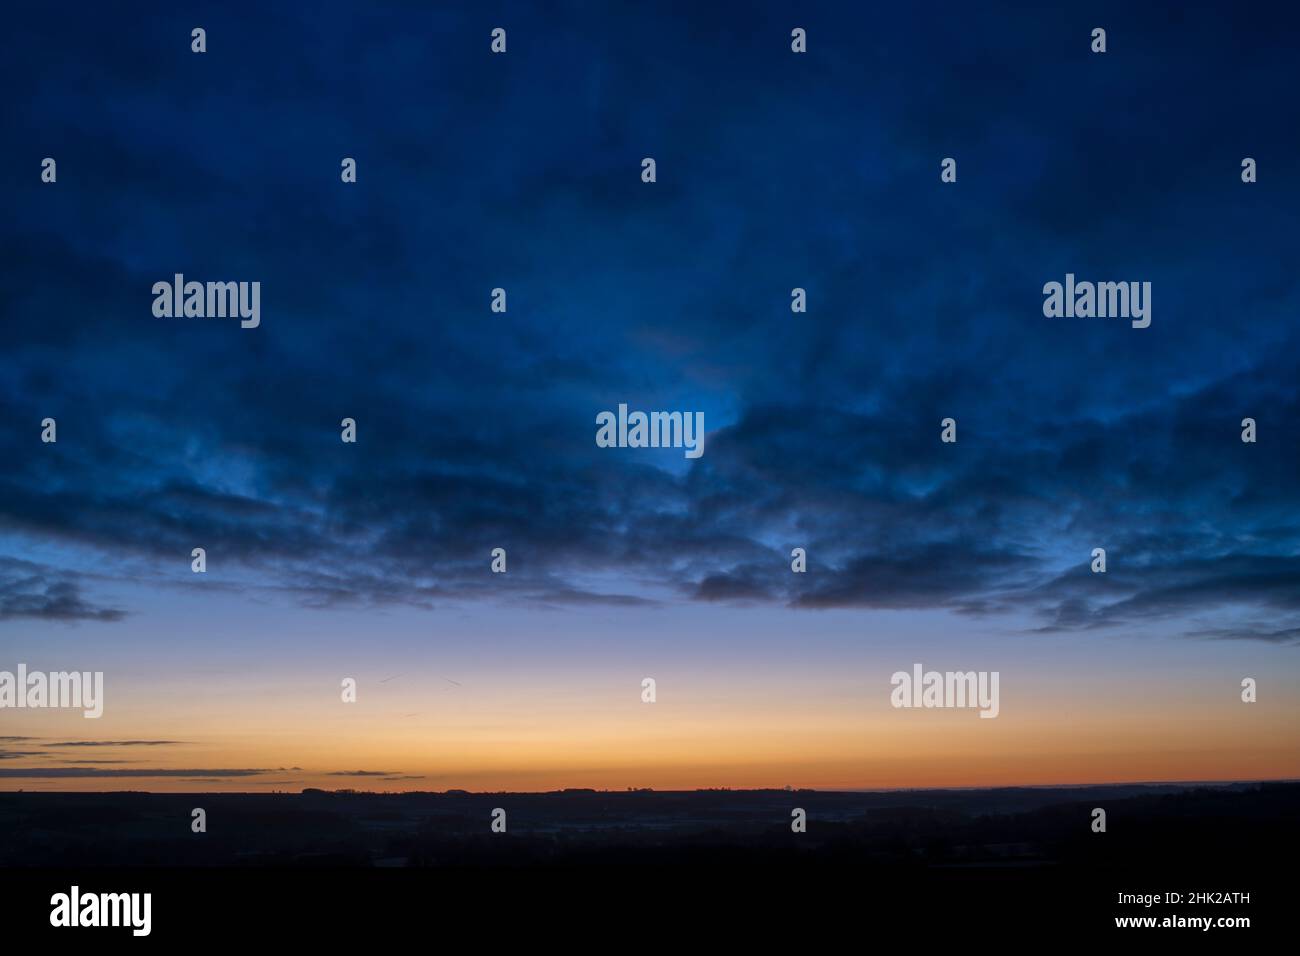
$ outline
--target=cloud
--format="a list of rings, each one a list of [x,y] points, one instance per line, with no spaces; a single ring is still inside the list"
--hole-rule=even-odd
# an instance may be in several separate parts
[[[154,778],[185,777],[238,778],[256,776],[274,772],[266,769],[168,769],[164,768],[142,769],[106,769],[95,767],[46,767],[12,768],[0,768],[0,778],[24,779],[89,778]]]
[[[108,622],[121,620],[126,614],[120,609],[96,605],[83,597],[80,583],[69,573],[29,562],[0,557],[0,620],[31,618],[65,621],[93,621]]]
[[[186,741],[162,740],[97,740],[95,741],[72,741],[54,742],[41,745],[49,748],[88,747],[128,747],[143,746],[147,747],[160,746],[183,745]]]
[[[548,82],[503,88],[486,59],[458,47],[441,62],[467,94],[435,102],[439,122],[467,142],[508,140],[490,153],[432,147],[427,94],[394,82],[424,54],[383,12],[304,47],[292,17],[271,14],[238,53],[259,69],[232,72],[221,102],[270,153],[329,156],[338,142],[364,141],[394,162],[358,190],[323,193],[295,164],[257,165],[236,143],[213,141],[184,97],[158,95],[145,34],[95,47],[95,15],[75,30],[37,10],[21,11],[19,32],[81,54],[80,68],[97,77],[94,108],[69,112],[85,76],[42,73],[35,39],[2,66],[17,103],[8,139],[20,143],[64,135],[64,154],[102,204],[60,208],[35,188],[15,192],[0,230],[0,257],[14,294],[0,298],[6,342],[0,403],[0,443],[0,617],[114,623],[128,612],[92,593],[106,582],[190,589],[189,550],[202,545],[214,570],[201,585],[316,609],[499,603],[531,607],[658,607],[687,601],[823,609],[933,610],[1076,633],[1159,622],[1190,636],[1289,643],[1300,613],[1287,594],[1297,589],[1300,341],[1292,322],[1300,299],[1290,263],[1258,252],[1290,242],[1298,185],[1282,176],[1251,193],[1217,167],[1215,144],[1244,136],[1259,155],[1295,156],[1298,132],[1212,73],[1184,68],[1208,50],[1250,89],[1270,89],[1290,74],[1284,35],[1240,12],[1159,25],[1170,44],[1097,76],[1057,69],[1058,50],[1037,40],[1074,29],[1060,12],[956,19],[937,31],[919,12],[847,13],[841,33],[890,36],[882,61],[825,51],[816,78],[767,69],[765,31],[737,38],[719,9],[602,31],[607,45],[577,54],[577,35],[514,61]],[[258,277],[266,289],[264,323],[254,334],[217,321],[154,320],[148,289],[178,271],[197,278]],[[1154,281],[1153,327],[1043,319],[1040,288],[1065,274]],[[594,415],[625,400],[638,407],[705,411],[705,457],[595,448]],[[1171,175],[1153,178],[1095,149],[1099,137],[1181,158]],[[937,186],[937,160],[953,135],[967,144],[959,194]],[[372,51],[365,84],[339,79],[335,57],[361,37]],[[656,142],[663,178],[650,193],[635,176],[643,142]],[[508,284],[509,321],[490,321],[485,290]],[[1077,122],[1040,129],[1061,102],[1087,103]],[[1014,71],[971,52],[1008,47],[1023,55]],[[60,442],[38,446],[34,422],[57,416]],[[486,574],[490,548],[508,548],[509,575]],[[1259,419],[1258,445],[1236,439],[1244,415]],[[958,419],[958,444],[938,442],[940,418]],[[359,421],[357,446],[338,441],[344,414]],[[808,289],[809,312],[789,313],[789,289]],[[1106,576],[1085,570],[1096,546],[1110,555]],[[808,549],[808,574],[790,573],[793,546]],[[144,124],[174,132],[165,144],[138,133]],[[657,77],[654,102],[640,95],[647,69]],[[728,58],[698,55],[725,35]],[[455,31],[464,15],[445,11],[436,22]],[[1176,75],[1179,103],[1157,94]],[[1126,12],[1135,33],[1155,15]],[[1161,103],[1159,121],[1133,103]]]
[[[389,777],[394,775],[394,772],[380,771],[370,771],[357,770],[353,771],[337,771],[328,773],[327,775],[334,776],[345,776],[368,777],[372,776],[379,777]]]

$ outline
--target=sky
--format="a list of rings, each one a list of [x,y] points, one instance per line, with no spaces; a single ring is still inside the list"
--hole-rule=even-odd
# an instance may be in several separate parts
[[[0,41],[0,187],[0,669],[104,671],[105,712],[0,709],[0,789],[155,790],[920,787],[1297,778],[1300,774],[1300,352],[1295,244],[1300,133],[1283,104],[1296,87],[1295,12],[1179,4],[955,5],[875,9],[845,4],[140,4],[16,8]],[[891,707],[891,674],[919,662],[928,669],[1000,673],[1000,714]],[[618,408],[704,413],[705,452],[597,447],[596,415]],[[154,316],[152,286],[179,272],[192,281],[260,281],[262,321]],[[1151,322],[1043,316],[1044,283],[1081,280],[1151,282]],[[492,28],[507,30],[507,53],[491,54]],[[1258,182],[1241,182],[1242,157],[1257,160]],[[793,28],[807,30],[807,54],[790,51]],[[957,182],[940,182],[943,158],[957,159]],[[57,182],[41,182],[42,158],[57,159]],[[491,573],[492,549],[507,550],[507,573]],[[191,53],[192,28],[206,29],[207,52]],[[806,289],[807,312],[791,312],[791,289]],[[1242,418],[1256,419],[1258,441],[1241,442]],[[1258,680],[1258,702],[1240,700],[1245,677]],[[807,549],[807,572],[791,572],[794,547]],[[44,418],[57,420],[57,443],[40,441]],[[356,159],[356,183],[341,182],[342,158]],[[945,417],[957,420],[957,442],[939,440]]]

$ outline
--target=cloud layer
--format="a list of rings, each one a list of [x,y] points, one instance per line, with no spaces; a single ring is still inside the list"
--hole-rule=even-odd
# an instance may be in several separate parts
[[[209,60],[183,59],[188,28],[167,16],[129,33],[96,18],[72,27],[37,9],[16,13],[32,41],[0,66],[16,107],[3,139],[59,155],[58,186],[39,185],[30,156],[12,159],[17,192],[0,234],[7,361],[0,373],[0,620],[115,621],[135,611],[114,597],[119,582],[191,587],[190,549],[206,548],[211,585],[314,607],[491,602],[619,607],[689,601],[832,608],[947,609],[970,616],[1026,616],[1046,632],[1168,625],[1190,637],[1296,643],[1300,630],[1300,374],[1292,245],[1297,188],[1279,164],[1298,150],[1296,126],[1265,103],[1294,72],[1275,25],[1230,12],[1177,24],[1119,8],[1108,13],[1114,52],[1089,61],[1082,27],[1059,13],[990,11],[936,24],[909,12],[809,11],[810,56],[789,55],[787,14],[760,4],[739,34],[721,12],[675,17],[568,9],[561,28],[517,10],[508,58],[483,56],[479,24],[459,14],[430,14],[436,56],[397,12],[376,11],[304,45],[298,22],[263,11],[253,32],[228,12],[212,18]],[[705,411],[705,457],[595,448],[595,415],[622,402],[646,409]],[[1042,317],[1041,285],[1065,275],[1153,282],[1153,326]],[[150,285],[173,275],[263,282],[263,325],[151,317]],[[1246,188],[1235,173],[1242,154],[1260,158],[1261,182]],[[486,573],[492,547],[510,554],[505,581]],[[939,184],[939,158],[958,157],[959,183]],[[359,183],[338,183],[341,156],[358,157]],[[791,575],[789,552],[806,547],[810,573]],[[58,444],[37,441],[44,416],[58,419]],[[1108,574],[1088,573],[1092,548],[1107,548]],[[939,421],[957,418],[958,444],[939,443]],[[660,182],[638,181],[645,155],[658,158]],[[507,288],[509,312],[489,313],[489,291]],[[809,312],[788,311],[792,287],[808,289]],[[357,445],[338,441],[343,416],[358,420]],[[338,70],[342,50],[368,50],[355,70]],[[1245,416],[1258,420],[1258,444],[1238,440]],[[39,49],[67,57],[38,69]]]

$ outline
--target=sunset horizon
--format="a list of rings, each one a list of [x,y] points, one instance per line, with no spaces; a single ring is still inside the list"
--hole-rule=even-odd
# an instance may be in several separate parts
[[[350,921],[374,939],[445,911],[475,930],[525,927],[532,947],[600,912],[657,946],[662,911],[701,911],[730,947],[780,921],[801,935],[829,914],[917,934],[941,924],[1002,939],[1041,917],[1066,939],[1082,928],[1244,928],[1272,900],[1269,865],[1300,853],[1300,279],[1295,264],[1300,129],[1278,105],[1297,84],[1297,7],[1169,3],[860,5],[833,0],[629,4],[438,1],[90,4],[16,5],[1,32],[0,190],[0,877],[0,908],[41,932],[196,939],[291,940]]]

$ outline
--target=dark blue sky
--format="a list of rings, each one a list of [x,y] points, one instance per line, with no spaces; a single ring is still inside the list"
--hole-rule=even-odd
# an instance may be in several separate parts
[[[1075,630],[1159,623],[1181,633],[1294,643],[1300,631],[1296,278],[1295,14],[1282,9],[1079,3],[1059,12],[987,4],[907,10],[810,4],[483,4],[457,13],[410,5],[312,5],[310,13],[228,4],[16,7],[3,38],[3,363],[0,367],[0,618],[111,621],[142,610],[132,584],[190,586],[188,551],[201,543],[231,586],[264,588],[285,606],[424,607],[466,601],[612,605],[705,602],[1025,614],[1024,627]],[[617,406],[704,411],[708,434],[704,458],[595,448],[594,417]],[[179,272],[195,280],[260,280],[263,324],[152,317],[150,286]],[[1043,318],[1041,286],[1069,272],[1083,279],[1151,281],[1153,322]],[[510,552],[509,591],[483,571],[495,546]],[[1102,592],[1086,567],[1092,547],[1107,547],[1111,571]],[[792,546],[809,548],[810,575],[789,574]],[[36,443],[43,416],[59,420],[58,446]],[[491,27],[509,29],[508,55],[488,54]],[[942,417],[959,420],[958,445],[938,442]],[[809,54],[789,52],[791,27],[808,29]],[[1091,27],[1107,28],[1109,53],[1089,53]],[[359,421],[358,445],[339,443],[342,417]],[[58,184],[39,183],[42,157],[58,159]],[[1238,441],[1243,416],[1258,420],[1259,444]],[[358,159],[359,182],[339,182],[341,157]],[[190,53],[189,30],[206,27],[209,53]],[[1259,183],[1240,182],[1241,157],[1258,159]],[[508,289],[508,314],[488,312],[494,286]],[[957,158],[959,182],[940,184],[939,161]],[[808,289],[808,314],[788,310],[793,286]],[[658,183],[640,182],[642,157],[658,160]]]

